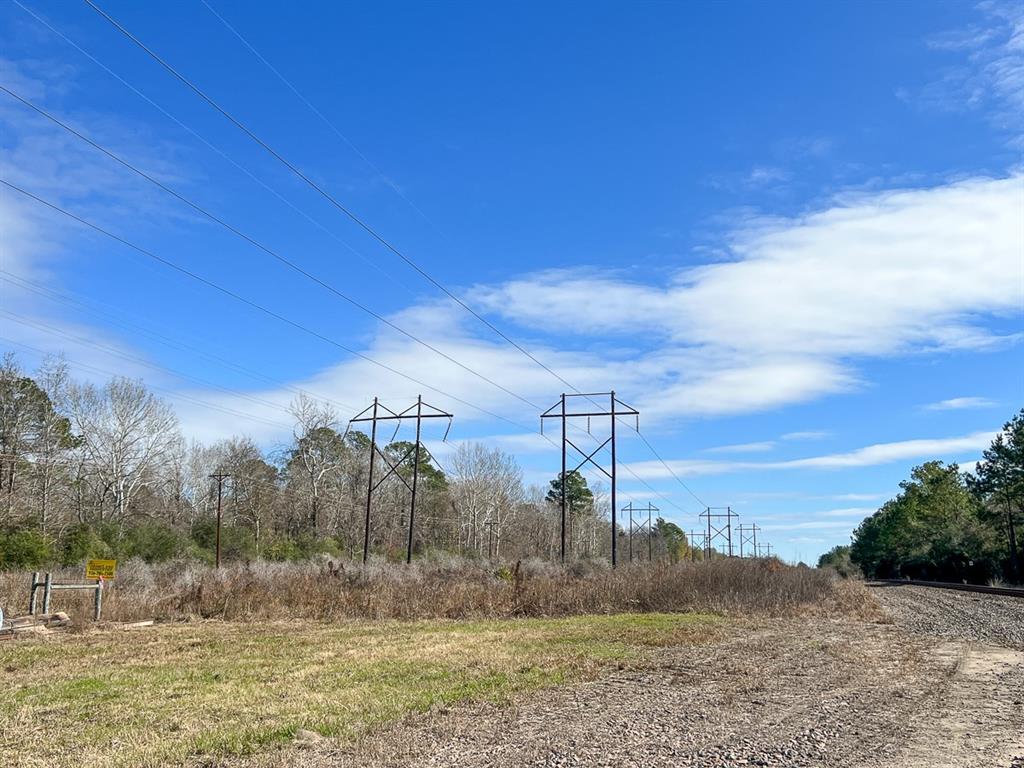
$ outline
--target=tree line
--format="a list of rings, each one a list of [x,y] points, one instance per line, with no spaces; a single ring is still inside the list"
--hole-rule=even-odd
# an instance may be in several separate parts
[[[1003,426],[972,471],[962,471],[958,465],[933,460],[913,469],[910,478],[900,484],[901,492],[862,522],[854,532],[851,545],[838,547],[820,557],[819,567],[829,566],[847,574],[860,570],[868,578],[916,578],[928,580],[982,583],[998,580],[1020,583],[1024,577],[1021,529],[1024,524],[1024,408]]]
[[[216,485],[210,475],[227,473],[222,502],[222,549],[225,559],[299,560],[322,554],[355,558],[362,553],[371,439],[361,431],[347,430],[331,404],[300,394],[288,407],[294,426],[290,441],[268,451],[246,436],[236,436],[207,445],[184,439],[173,408],[139,381],[118,376],[102,384],[74,380],[61,358],[48,358],[29,376],[12,353],[5,355],[0,372],[0,568],[76,564],[89,557],[141,557],[149,561],[183,558],[211,561],[216,533]],[[420,449],[414,543],[416,557],[448,552],[466,557],[513,559],[534,556],[555,559],[560,555],[560,476],[544,488],[527,486],[513,456],[479,442],[462,442],[445,458],[443,470],[424,445]],[[578,471],[565,477],[568,506],[568,556],[572,559],[605,559],[610,553],[609,497],[600,485],[591,488]],[[405,555],[409,521],[408,480],[413,467],[406,461],[372,493],[370,548],[378,556],[396,560]],[[655,556],[677,559],[688,555],[685,536],[675,524],[659,519],[654,529]],[[380,448],[393,465],[411,453],[412,442],[396,441]],[[379,479],[388,470],[381,458],[375,457],[374,473]],[[620,525],[617,534],[623,542],[628,534]]]

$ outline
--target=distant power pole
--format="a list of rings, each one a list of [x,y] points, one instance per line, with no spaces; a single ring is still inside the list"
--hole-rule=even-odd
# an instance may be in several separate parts
[[[488,529],[488,561],[492,561],[494,557],[494,526],[496,525],[496,521],[492,520],[488,520],[483,523]]]
[[[221,472],[217,472],[208,476],[217,481],[217,508],[216,517],[215,560],[216,568],[220,570],[221,564],[221,540],[222,518],[222,490],[224,480],[230,477],[230,473]]]
[[[757,557],[770,557],[771,553],[772,545],[769,543],[764,543],[766,544],[759,545],[757,549]]]

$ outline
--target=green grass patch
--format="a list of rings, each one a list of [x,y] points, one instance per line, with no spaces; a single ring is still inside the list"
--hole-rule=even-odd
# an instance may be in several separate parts
[[[4,669],[5,696],[0,697],[0,751],[9,767],[102,765],[135,767],[179,764],[191,758],[253,754],[287,741],[300,728],[343,739],[408,713],[469,700],[504,703],[514,694],[590,676],[609,666],[641,657],[646,649],[706,641],[718,633],[720,618],[691,614],[632,614],[551,619],[497,620],[465,622],[285,623],[266,625],[213,622],[165,625],[138,631],[111,630],[0,645],[0,669]]]

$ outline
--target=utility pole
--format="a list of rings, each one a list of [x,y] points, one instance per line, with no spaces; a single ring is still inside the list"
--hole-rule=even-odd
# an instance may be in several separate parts
[[[739,556],[744,557],[745,544],[751,544],[751,557],[757,557],[757,531],[761,530],[755,523],[748,526],[741,524],[737,529],[739,536],[739,547],[740,551]]]
[[[488,520],[483,523],[488,529],[488,561],[493,561],[494,555],[494,526],[496,525],[496,521],[492,520]]]
[[[661,511],[649,502],[645,507],[634,507],[631,500],[626,506],[622,508],[622,512],[628,512],[629,516],[629,561],[632,562],[634,557],[633,537],[635,532],[639,532],[646,529],[648,539],[649,561],[653,561],[653,540],[652,511]],[[642,513],[647,512],[647,520],[643,521],[642,516],[638,522],[634,522],[634,513]]]
[[[766,543],[758,546],[757,553],[757,557],[771,557],[771,552],[772,546],[770,543]]]
[[[221,540],[222,518],[222,490],[224,480],[230,477],[229,473],[219,471],[210,475],[209,478],[216,480],[217,484],[216,538],[215,539],[215,565],[218,570],[221,566]]]
[[[707,526],[705,540],[706,557],[710,561],[716,539],[726,541],[728,557],[733,557],[732,530],[732,519],[738,517],[737,513],[733,512],[730,507],[707,507],[704,512],[700,513],[699,517],[707,519]]]
[[[414,538],[414,525],[421,443],[421,428],[423,419],[444,418],[449,421],[442,440],[446,441],[454,416],[423,402],[422,396],[418,396],[416,402],[401,412],[396,412],[381,404],[378,397],[374,397],[373,403],[350,420],[346,434],[353,424],[371,422],[367,495],[364,522],[363,564],[368,561],[370,545],[370,531],[372,500],[374,491],[392,475],[398,478],[410,492],[410,510],[406,562],[411,563]],[[377,445],[376,436],[378,421],[394,421],[396,425],[392,438],[393,443],[403,420],[416,419],[415,444],[395,464]],[[377,456],[389,469],[374,483],[374,463]],[[411,483],[399,471],[411,457],[413,458]],[[430,409],[425,414],[424,408]]]
[[[543,435],[544,419],[555,418],[560,419],[561,431],[562,468],[560,477],[561,491],[560,499],[561,511],[561,561],[564,565],[566,555],[566,521],[567,513],[566,482],[567,476],[589,463],[609,478],[611,485],[611,551],[613,569],[617,564],[617,491],[616,420],[618,416],[634,416],[638,423],[639,411],[619,400],[613,392],[562,394],[559,401],[541,414],[541,431]],[[610,417],[610,437],[589,453],[579,448],[567,435],[568,418],[588,418],[588,428],[590,417]],[[586,398],[595,405],[596,410],[572,412],[567,411],[567,398]],[[611,458],[610,471],[596,461],[593,457],[605,447],[610,445]],[[568,446],[584,458],[574,469],[567,471],[567,450]],[[609,410],[604,410],[594,398],[609,397]]]

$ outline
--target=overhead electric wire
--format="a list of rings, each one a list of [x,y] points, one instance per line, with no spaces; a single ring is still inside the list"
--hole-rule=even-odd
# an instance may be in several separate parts
[[[641,439],[658,460],[670,474],[702,507],[706,508],[709,506],[692,491],[689,487],[674,471],[671,467],[660,455],[643,434],[636,430]]]
[[[173,76],[223,116],[311,188],[383,246],[500,337],[568,387],[578,392],[571,384],[470,306],[430,274],[415,261],[400,250],[374,228],[309,177],[202,90],[91,0],[83,0],[90,7]]]
[[[288,413],[287,407],[277,403],[250,395],[243,392],[219,385],[204,379],[180,372],[165,366],[150,362],[139,356],[131,354],[110,346],[71,333],[66,329],[59,328],[0,309],[0,314],[21,325],[39,330],[64,339],[71,339],[78,343],[97,349],[107,354],[157,371],[161,371],[182,379],[190,380],[197,383],[249,401],[254,403]],[[277,422],[273,420],[236,411],[234,415],[244,415],[255,420],[278,426],[287,426],[282,422]]]
[[[202,407],[224,413],[230,416],[255,419],[272,425],[290,427],[278,422],[274,422],[210,403],[206,401],[157,385],[146,384],[150,389],[167,393],[170,397],[191,402]],[[124,374],[100,367],[72,360],[68,363],[75,367],[114,377],[122,376]],[[25,349],[45,357],[47,351],[5,336],[0,336],[0,340]]]
[[[181,120],[135,86],[130,83],[48,21],[17,0],[11,0],[19,7],[126,87],[184,130],[193,136],[290,208],[344,247],[354,255],[389,279],[407,290],[410,294],[415,293],[412,289],[386,270],[376,261],[370,258],[354,247],[321,222],[300,208],[287,198]]]
[[[207,387],[210,387],[251,402],[290,414],[288,407],[275,402],[228,387],[149,361],[144,358],[84,337],[70,334],[67,329],[63,329],[0,309],[0,315],[6,316],[13,321],[26,326],[35,328],[59,337],[72,339],[79,343],[98,349],[106,353],[149,368],[167,373],[183,379],[187,379]]]
[[[207,94],[91,0],[83,0],[95,11],[172,75],[228,120],[314,190],[381,244],[496,334],[576,393],[580,393],[576,387],[485,318],[385,238],[381,234],[304,173]],[[316,108],[232,27],[203,0],[204,4],[231,31],[317,114],[330,124]],[[643,435],[644,442],[673,478],[703,506],[707,506],[691,490],[653,448]],[[337,131],[342,138],[348,141],[341,132]]]
[[[506,387],[463,363],[384,317],[274,250],[265,245],[130,163],[42,108],[0,84],[0,89],[37,113],[51,121],[121,165],[148,181],[199,213],[306,278],[360,310],[478,378],[535,409],[540,407]]]
[[[330,120],[289,80],[276,68],[232,25],[205,0],[200,0],[210,12],[216,18],[302,102],[376,174],[414,211],[443,237],[443,234],[433,221],[375,164]]]
[[[0,177],[1,184],[91,229],[112,239],[133,250],[260,312],[391,373],[479,412],[528,432],[533,432],[530,428],[438,388],[347,346],[338,341],[243,296],[144,248],[14,184]]]
[[[476,311],[407,256],[376,230],[305,174],[213,99],[91,0],[84,0],[89,6],[172,75],[233,124],[273,157],[381,244],[505,341],[579,395],[578,389]],[[231,231],[372,316],[485,381],[534,408],[538,406],[411,334],[327,284],[315,276],[242,233],[167,187],[83,136],[44,111],[3,87],[8,93],[89,143],[93,146]],[[378,169],[285,78],[236,30],[203,0],[208,9],[231,31],[303,101],[361,156],[363,160],[380,173]],[[643,442],[674,479],[703,506],[706,506],[637,429]],[[180,122],[160,108],[166,114],[184,127]]]
[[[0,279],[55,302],[75,307],[114,325],[137,333],[141,333],[166,345],[215,362],[236,370],[255,379],[259,379],[275,386],[338,406],[347,412],[359,409],[330,397],[318,395],[265,375],[220,356],[213,354],[180,340],[164,335],[135,323],[123,321],[116,314],[98,309],[91,303],[67,294],[56,291],[41,284],[16,275],[0,268]]]

